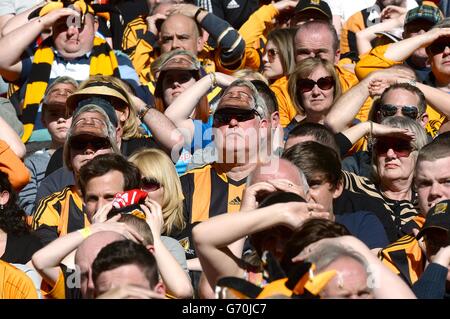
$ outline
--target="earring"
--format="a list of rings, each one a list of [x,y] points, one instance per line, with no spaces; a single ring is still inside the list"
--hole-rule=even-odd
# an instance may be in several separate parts
[[[4,208],[3,204],[0,204],[0,210],[3,210]]]

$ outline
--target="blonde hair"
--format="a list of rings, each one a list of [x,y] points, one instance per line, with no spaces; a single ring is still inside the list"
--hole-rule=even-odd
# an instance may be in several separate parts
[[[169,235],[176,229],[180,231],[185,228],[186,224],[184,220],[183,211],[183,202],[184,198],[181,186],[181,183],[171,159],[162,151],[158,149],[145,149],[133,154],[129,159],[129,161],[135,164],[140,170],[142,174],[142,177],[153,178],[159,182],[164,189],[162,208],[164,223],[162,230],[164,234]]]
[[[304,79],[311,75],[313,71],[320,67],[324,68],[328,74],[332,76],[334,80],[333,99],[333,104],[341,95],[341,88],[339,79],[334,66],[332,63],[324,59],[317,57],[311,57],[301,61],[296,67],[292,73],[289,78],[288,85],[288,91],[292,101],[297,111],[300,115],[304,115],[305,111],[301,103],[298,91],[297,83],[299,79]]]
[[[112,84],[115,87],[116,91],[125,97],[127,101],[125,105],[129,111],[129,116],[125,121],[120,123],[122,127],[123,133],[121,139],[126,140],[133,138],[138,138],[143,136],[143,132],[140,126],[140,122],[138,118],[135,110],[135,106],[131,96],[134,95],[129,85],[125,82],[117,78],[112,76],[102,75],[95,75],[86,80],[81,83],[78,89],[80,90],[92,83],[99,82],[103,82]]]
[[[235,71],[232,75],[237,78],[240,79],[252,81],[250,80],[258,80],[262,81],[266,84],[269,85],[267,78],[266,78],[259,72],[255,71],[251,69],[242,69]]]

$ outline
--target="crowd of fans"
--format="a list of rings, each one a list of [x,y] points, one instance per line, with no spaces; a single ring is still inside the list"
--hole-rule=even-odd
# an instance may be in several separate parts
[[[0,273],[0,299],[150,298],[155,299],[278,298],[291,299],[330,298],[401,298],[444,299],[450,297],[450,19],[449,1],[391,0],[207,0],[29,0],[5,0],[0,2]]]

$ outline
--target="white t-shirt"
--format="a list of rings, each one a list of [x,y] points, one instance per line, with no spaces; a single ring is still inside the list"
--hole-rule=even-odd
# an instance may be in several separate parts
[[[376,0],[358,0],[354,1],[348,0],[325,0],[328,4],[333,14],[333,15],[339,15],[344,22],[355,13],[372,6],[375,4]],[[407,0],[407,6],[408,10],[418,6],[417,2],[414,0]]]
[[[1,0],[0,3],[0,16],[11,14],[17,15],[38,4],[39,3],[44,2],[41,0]]]

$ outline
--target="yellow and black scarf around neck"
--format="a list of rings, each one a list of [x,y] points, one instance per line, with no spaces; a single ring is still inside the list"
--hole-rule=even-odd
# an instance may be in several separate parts
[[[29,139],[33,131],[34,125],[40,104],[45,94],[48,84],[52,65],[54,58],[54,50],[50,42],[45,41],[35,52],[30,74],[28,78],[23,106],[22,118],[21,119],[24,125],[24,132],[22,138],[24,143]],[[110,75],[120,77],[118,67],[118,61],[113,51],[103,39],[95,37],[90,59],[90,76],[97,75]]]

